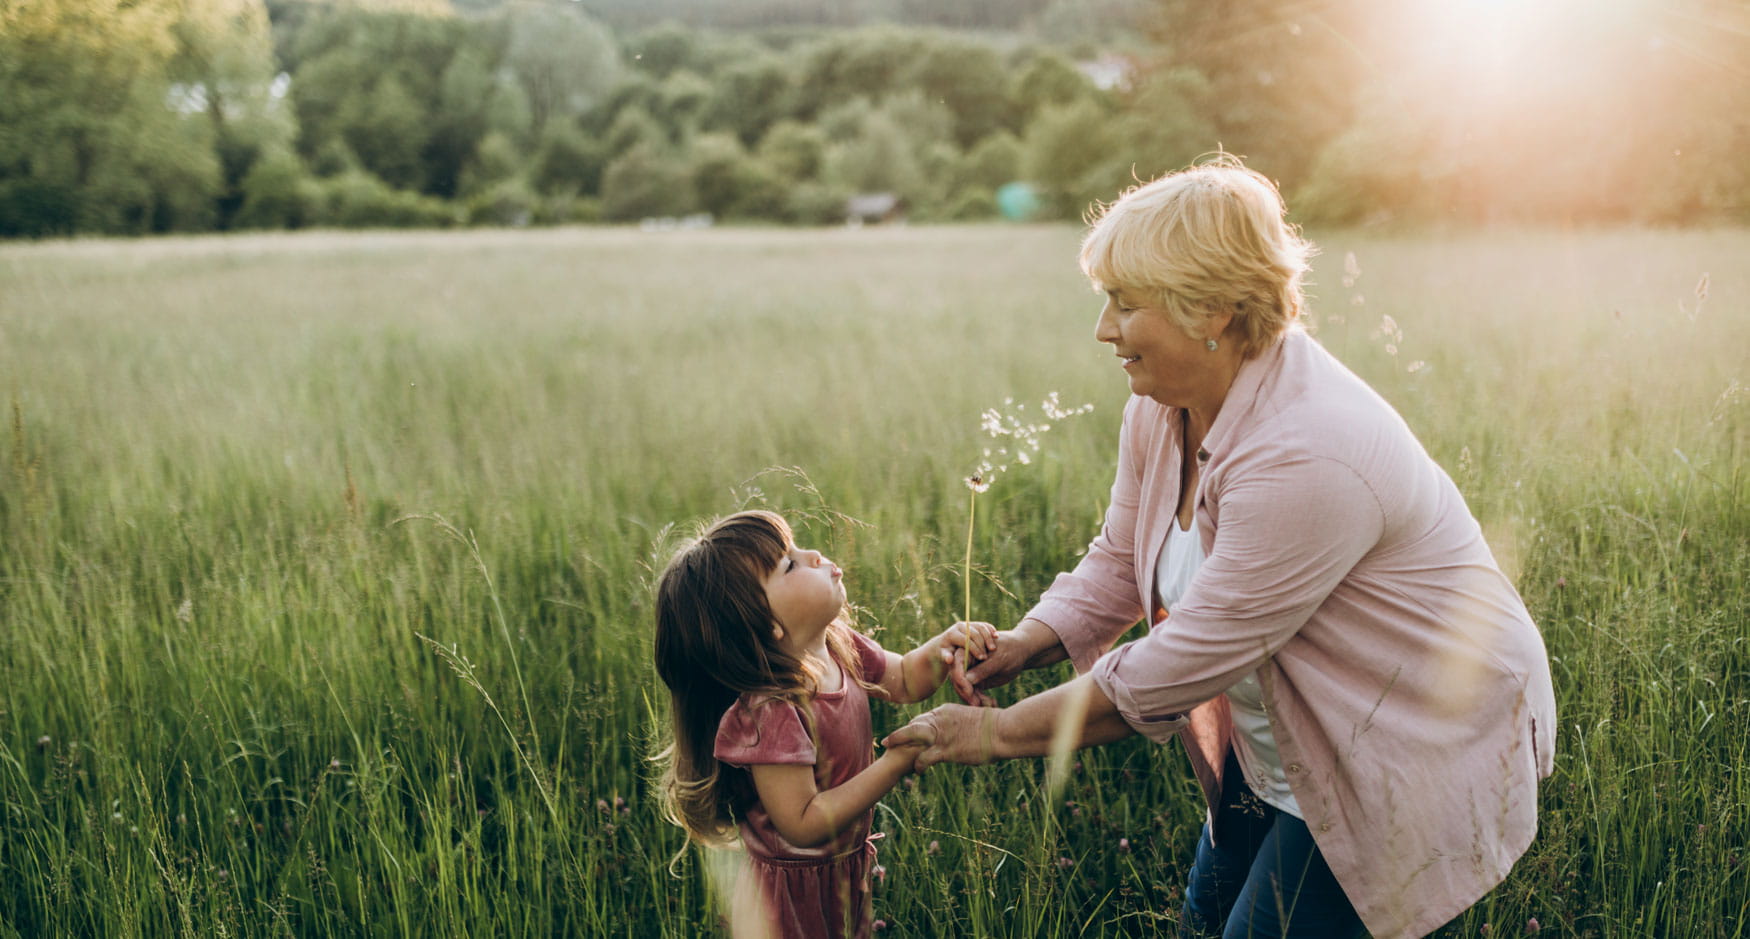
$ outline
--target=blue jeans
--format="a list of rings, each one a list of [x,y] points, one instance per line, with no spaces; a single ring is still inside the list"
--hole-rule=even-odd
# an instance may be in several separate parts
[[[1246,786],[1235,756],[1228,755],[1218,824],[1223,837],[1219,845],[1212,843],[1209,823],[1204,825],[1187,887],[1180,930],[1180,939],[1266,939],[1358,937],[1364,935],[1363,924],[1325,862],[1304,822],[1257,799]]]

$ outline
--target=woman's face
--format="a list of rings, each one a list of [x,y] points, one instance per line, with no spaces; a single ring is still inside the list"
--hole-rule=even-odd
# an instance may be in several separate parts
[[[1097,324],[1096,339],[1111,344],[1128,379],[1132,394],[1147,396],[1166,406],[1200,409],[1218,407],[1232,378],[1232,361],[1237,358],[1234,350],[1223,347],[1211,352],[1205,340],[1219,337],[1230,316],[1214,317],[1204,322],[1204,334],[1189,335],[1161,309],[1150,307],[1138,291],[1126,289],[1109,290]]]

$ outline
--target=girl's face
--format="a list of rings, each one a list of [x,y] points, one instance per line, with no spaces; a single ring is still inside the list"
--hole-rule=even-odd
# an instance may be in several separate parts
[[[846,601],[841,570],[817,551],[792,546],[763,582],[768,604],[783,631],[778,640],[797,655],[817,650],[823,644],[827,628],[839,614]]]

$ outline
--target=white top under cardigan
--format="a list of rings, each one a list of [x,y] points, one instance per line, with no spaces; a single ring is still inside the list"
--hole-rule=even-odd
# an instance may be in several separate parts
[[[1263,702],[1261,686],[1255,673],[1249,673],[1226,692],[1234,728],[1235,751],[1248,787],[1262,801],[1297,818],[1303,817],[1289,784]],[[1171,524],[1158,564],[1156,586],[1162,606],[1170,610],[1187,588],[1205,556],[1194,516],[1191,528],[1187,531]]]

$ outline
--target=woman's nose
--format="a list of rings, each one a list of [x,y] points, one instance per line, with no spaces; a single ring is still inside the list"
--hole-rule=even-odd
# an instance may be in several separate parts
[[[1114,343],[1120,338],[1116,325],[1116,318],[1113,314],[1113,304],[1109,299],[1102,307],[1096,323],[1096,341]]]
[[[824,556],[820,551],[811,549],[807,553],[807,558],[810,566],[817,567],[821,566],[826,560]]]

